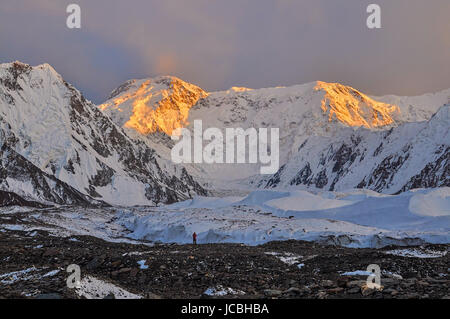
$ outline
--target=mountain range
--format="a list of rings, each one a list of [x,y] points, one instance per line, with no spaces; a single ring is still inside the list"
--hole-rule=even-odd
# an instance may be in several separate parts
[[[226,128],[280,128],[280,170],[272,176],[259,175],[258,164],[204,164],[186,165],[187,171],[215,192],[221,189],[228,190],[232,189],[305,187],[329,190],[344,190],[354,188],[366,188],[385,193],[396,193],[414,188],[450,186],[450,119],[449,114],[450,90],[414,97],[370,97],[353,88],[336,83],[315,82],[297,86],[259,89],[235,88],[225,91],[208,93],[175,77],[159,77],[154,79],[132,80],[121,86],[100,108],[129,133],[155,148],[161,156],[169,157],[172,142],[166,136],[179,127],[191,128],[194,120],[202,120],[204,129],[209,127]]]
[[[162,159],[157,153],[142,142],[131,138],[95,105],[85,99],[81,93],[68,83],[48,64],[33,67],[19,62],[0,65],[0,130],[2,149],[2,177],[0,184],[2,190],[13,192],[27,199],[47,203],[66,204],[91,203],[102,202],[114,205],[149,205],[174,202],[190,198],[194,194],[206,194],[205,190],[189,175],[183,167],[176,167],[168,161]]]
[[[415,188],[429,188],[450,186],[450,90],[415,97],[369,96],[351,87],[335,83],[315,82],[296,86],[258,89],[236,88],[219,92],[207,92],[194,85],[170,76],[128,81],[114,90],[104,103],[96,105],[85,99],[79,91],[67,82],[48,64],[33,67],[20,62],[0,64],[0,190],[6,199],[19,197],[25,201],[63,205],[155,205],[180,201],[199,195],[244,192],[257,188],[309,188],[337,191],[354,188],[365,188],[388,194],[398,193]],[[259,166],[254,164],[196,164],[176,165],[171,162],[170,150],[173,145],[170,136],[175,129],[182,127],[190,128],[196,119],[202,120],[204,127],[280,128],[280,169],[275,175],[258,175]]]

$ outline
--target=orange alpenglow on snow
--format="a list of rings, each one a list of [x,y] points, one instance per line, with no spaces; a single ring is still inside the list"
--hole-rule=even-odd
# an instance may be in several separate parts
[[[198,100],[207,96],[208,94],[196,86],[192,85],[174,77],[162,77],[156,81],[151,80],[147,80],[141,84],[137,90],[129,94],[122,95],[105,104],[98,106],[102,111],[111,108],[116,109],[120,112],[124,111],[121,105],[128,101],[132,104],[132,112],[130,118],[123,126],[134,129],[140,133],[145,135],[157,132],[164,132],[170,136],[175,129],[186,127],[188,124],[189,109],[196,104]],[[155,87],[164,82],[168,87],[163,89]]]
[[[247,88],[235,87],[223,92],[209,93],[194,85],[171,76],[163,76],[152,79],[140,80],[132,80],[124,85],[121,92],[98,108],[115,118],[117,124],[123,127],[132,129],[143,135],[147,135],[157,132],[162,132],[170,136],[176,129],[187,127],[191,108],[202,99],[206,98],[212,94],[227,96],[244,95],[249,94],[249,98],[257,99],[260,93],[262,100],[266,95],[267,90],[276,95],[279,88],[281,96],[286,88],[282,87],[278,88],[252,90]],[[352,88],[338,83],[319,82],[312,83],[313,93],[322,94],[317,105],[311,105],[312,110],[318,110],[327,122],[337,122],[348,126],[357,127],[376,128],[394,124],[401,114],[398,106],[379,102]],[[275,111],[277,105],[272,105]],[[204,103],[210,103],[207,99]]]
[[[400,114],[400,110],[398,106],[375,101],[366,95],[350,87],[342,85],[338,83],[327,83],[318,81],[315,90],[325,91],[325,95],[321,107],[325,115],[328,114],[328,121],[337,120],[349,126],[362,126],[368,128],[374,128],[389,125],[395,122],[394,118]]]

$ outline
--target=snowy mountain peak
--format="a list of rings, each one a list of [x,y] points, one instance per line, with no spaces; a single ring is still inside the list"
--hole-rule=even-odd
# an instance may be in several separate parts
[[[0,76],[3,78],[8,75],[16,78],[21,75],[28,74],[32,71],[34,72],[38,72],[50,74],[55,77],[61,79],[62,78],[56,71],[52,66],[47,63],[45,63],[32,67],[25,63],[19,61],[15,61],[10,63],[4,63],[0,64]]]
[[[319,135],[336,121],[345,126],[373,128],[385,127],[396,123],[400,114],[400,110],[397,106],[377,101],[354,89],[337,83],[316,82],[288,87],[281,87],[258,89],[252,89],[240,87],[233,87],[226,91],[208,93],[196,86],[175,77],[167,76],[147,79],[127,81],[111,93],[109,100],[98,107],[111,117],[116,124],[145,136],[157,132],[162,132],[170,135],[174,129],[187,126],[195,119],[204,119],[203,113],[213,112],[208,117],[207,123],[217,122],[216,126],[220,127],[224,124],[233,122],[245,126],[247,116],[243,116],[243,107],[246,114],[258,113],[266,119],[260,123],[253,123],[254,126],[268,124],[272,115],[265,114],[265,110],[281,112],[288,112],[286,120],[312,127],[307,130],[317,131]],[[221,106],[220,110],[211,108],[212,105]],[[278,127],[283,123],[276,122],[271,126]],[[310,118],[309,124],[304,121],[305,117]]]
[[[36,167],[37,170],[42,170],[42,176],[51,176],[71,186],[81,193],[111,204],[131,205],[170,202],[188,198],[195,193],[204,193],[203,189],[190,177],[182,167],[178,168],[159,157],[152,148],[133,140],[94,105],[85,99],[81,93],[68,83],[48,64],[32,67],[26,64],[15,62],[1,65],[0,72],[0,137],[5,136],[0,140],[8,147]],[[25,195],[34,200],[42,200],[35,187],[30,187]],[[19,182],[15,179],[8,182],[6,191]],[[154,81],[153,85],[167,86],[162,79]]]
[[[119,125],[127,128],[131,128],[145,135],[156,132],[163,132],[171,136],[172,131],[178,128],[186,126],[190,108],[197,103],[199,99],[207,96],[207,93],[198,87],[171,76],[162,76],[151,79],[135,80],[128,81],[117,89],[111,94],[111,99],[98,107],[109,115]]]
[[[0,63],[0,70],[8,70],[12,68],[20,69],[20,68],[24,69],[29,68],[31,67],[27,64],[19,61],[13,61],[15,62],[5,63]]]
[[[349,126],[362,126],[368,128],[374,128],[394,124],[399,117],[401,112],[398,106],[376,101],[366,95],[351,87],[342,85],[338,83],[328,83],[318,81],[315,90],[324,92],[325,94],[321,102],[321,107],[323,111],[328,117],[329,122],[338,121]]]

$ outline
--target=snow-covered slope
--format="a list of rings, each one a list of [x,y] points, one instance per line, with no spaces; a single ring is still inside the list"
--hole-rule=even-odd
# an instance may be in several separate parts
[[[85,99],[80,92],[62,79],[51,66],[46,64],[34,67],[18,62],[0,65],[0,128],[8,142],[8,146],[47,174],[55,177],[71,186],[82,193],[111,204],[124,205],[149,204],[163,202],[172,202],[187,198],[196,193],[204,194],[204,190],[191,178],[183,168],[173,166],[170,162],[163,160],[150,148],[143,143],[134,140],[128,136],[94,105]]]
[[[432,187],[449,185],[448,176],[449,164],[448,113],[443,105],[450,101],[450,90],[416,97],[370,97],[350,87],[335,83],[315,82],[297,86],[260,89],[233,88],[227,91],[207,93],[198,88],[172,77],[130,81],[114,92],[110,100],[100,106],[119,125],[134,131],[135,136],[153,147],[162,156],[169,159],[172,142],[164,133],[170,134],[166,124],[151,121],[151,130],[144,131],[133,126],[135,119],[146,120],[142,113],[175,114],[172,118],[179,120],[169,128],[184,127],[192,128],[193,120],[202,120],[204,130],[209,127],[226,128],[280,128],[280,171],[273,176],[259,176],[259,164],[205,164],[185,165],[188,171],[216,191],[221,187],[236,188],[240,186],[277,187],[296,186],[303,185],[334,190],[361,187],[387,192],[395,192],[416,187]],[[191,92],[184,95],[178,92]],[[439,115],[433,116],[440,109]]]
[[[94,200],[90,197],[79,192],[70,186],[51,175],[42,171],[22,156],[10,148],[5,143],[0,149],[0,188],[1,192],[5,197],[0,206],[8,206],[13,205],[39,207],[38,202],[49,204],[67,204],[83,206],[99,205],[103,204]]]
[[[185,82],[175,77],[162,76],[154,79],[136,80],[132,80],[128,81],[112,92],[108,101],[98,107],[108,115],[121,127],[129,128],[140,133],[145,135],[157,132],[163,132],[171,136],[172,131],[178,128],[186,126],[190,108],[201,98],[207,96],[206,92],[194,85]]]
[[[445,105],[428,121],[424,122],[406,123],[398,127],[394,127],[387,131],[375,131],[363,129],[348,129],[342,130],[339,136],[325,138],[320,136],[313,136],[307,137],[296,155],[291,158],[274,176],[261,182],[261,186],[268,187],[285,187],[299,185],[304,185],[331,190],[339,190],[356,187],[365,188],[387,193],[395,193],[415,188],[430,187],[450,186],[450,120],[449,113],[450,105]]]
[[[438,110],[441,106],[450,103],[450,88],[436,93],[429,93],[419,96],[406,96],[402,97],[393,95],[389,95],[380,97],[373,97],[377,100],[386,103],[397,105],[401,111],[403,120],[409,122],[429,120]]]

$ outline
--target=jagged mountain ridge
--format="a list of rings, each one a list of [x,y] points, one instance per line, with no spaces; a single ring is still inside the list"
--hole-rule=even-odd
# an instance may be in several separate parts
[[[363,187],[383,192],[396,192],[417,187],[435,187],[448,184],[448,138],[441,138],[448,133],[448,122],[442,108],[440,124],[430,118],[445,104],[450,101],[450,90],[416,97],[370,97],[353,88],[336,83],[317,82],[289,87],[259,89],[233,88],[227,91],[207,93],[197,99],[170,98],[172,91],[180,91],[186,83],[174,77],[164,77],[165,85],[163,90],[166,101],[172,101],[172,111],[178,112],[182,103],[184,111],[189,110],[189,115],[185,121],[176,124],[189,127],[195,119],[202,119],[204,128],[211,127],[225,128],[230,127],[280,127],[280,161],[283,166],[275,176],[258,176],[258,165],[220,165],[186,165],[189,172],[215,187],[218,180],[237,180],[245,177],[245,183],[249,182],[260,187],[289,187],[304,186],[335,190],[347,188]],[[136,86],[131,85],[135,80],[116,90],[114,96],[102,105],[105,111],[120,125],[124,126],[130,117],[122,117],[119,123],[116,119],[120,116],[133,113]],[[161,133],[141,132],[129,127],[138,136],[167,158],[172,144],[170,139],[161,137]],[[138,105],[153,110],[160,108],[159,102],[149,100]],[[417,132],[429,132],[424,141],[418,141]],[[433,126],[447,126],[447,131],[433,131]],[[158,81],[162,78],[142,80],[138,83]],[[126,102],[122,102],[124,96],[128,97]],[[159,95],[154,90],[151,95]],[[138,99],[146,99],[141,94]]]
[[[38,202],[28,201],[16,194],[11,192],[0,191],[0,207],[11,206],[24,206],[41,208],[45,208],[46,206],[41,203]]]
[[[28,160],[48,175],[53,176],[71,186],[81,193],[110,204],[125,205],[151,204],[183,200],[197,193],[205,194],[204,189],[181,167],[175,167],[169,162],[160,158],[153,150],[143,143],[130,138],[93,104],[85,99],[81,93],[68,83],[50,66],[46,64],[34,67],[18,62],[0,65],[0,105],[1,129],[9,147]]]
[[[449,111],[450,105],[443,106],[428,122],[408,123],[383,131],[355,130],[343,130],[341,135],[330,140],[319,137],[309,137],[305,141],[297,154],[291,159],[273,176],[260,182],[260,186],[269,188],[305,185],[328,190],[340,190],[354,188],[366,188],[380,192],[389,193],[396,193],[416,188],[426,188],[450,186],[450,122]]]
[[[79,192],[72,187],[51,175],[45,173],[12,149],[4,143],[0,149],[0,189],[9,191],[1,191],[4,199],[1,206],[14,204],[22,206],[42,207],[39,203],[50,204],[86,206],[101,205],[105,204],[95,200],[90,197]]]

